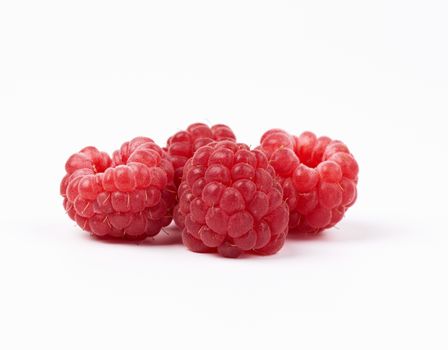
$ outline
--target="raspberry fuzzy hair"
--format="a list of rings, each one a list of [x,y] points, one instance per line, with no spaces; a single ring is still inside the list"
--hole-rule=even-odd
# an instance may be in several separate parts
[[[251,151],[248,146],[230,141],[222,141],[208,144],[198,149],[190,160],[185,164],[182,181],[178,192],[179,198],[179,213],[184,223],[182,238],[185,245],[191,250],[197,252],[217,252],[226,257],[237,257],[243,253],[253,253],[263,255],[274,254],[282,248],[287,234],[289,213],[287,205],[284,201],[281,185],[276,179],[274,169],[270,166],[264,153],[260,151]]]
[[[175,173],[175,183],[177,187],[180,184],[185,163],[191,158],[196,150],[202,146],[214,141],[219,141],[228,140],[235,141],[236,139],[234,134],[230,127],[222,124],[218,124],[210,127],[202,123],[196,123],[191,125],[184,131],[179,131],[168,139],[166,149],[171,158]]]
[[[281,180],[284,196],[290,210],[289,226],[292,232],[303,233],[317,233],[334,226],[342,220],[348,208],[354,204],[357,198],[358,164],[346,145],[340,141],[334,141],[327,137],[318,137],[310,132],[305,132],[299,136],[293,136],[280,129],[273,129],[268,131],[262,136],[260,149],[268,156],[269,162],[273,167]]]
[[[156,235],[164,227],[170,224],[172,220],[172,213],[176,198],[175,188],[173,181],[174,171],[166,153],[149,138],[143,137],[139,137],[123,144],[120,150],[114,152],[112,158],[107,154],[99,151],[94,147],[87,147],[69,157],[66,163],[65,168],[67,173],[61,183],[60,192],[64,199],[64,206],[70,218],[74,220],[82,229],[89,232],[96,237],[129,240],[141,240],[147,237]]]

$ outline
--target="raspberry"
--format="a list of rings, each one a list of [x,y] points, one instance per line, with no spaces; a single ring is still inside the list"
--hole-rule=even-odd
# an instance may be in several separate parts
[[[316,137],[312,132],[306,132],[297,137],[279,129],[273,129],[268,131],[262,136],[260,149],[265,153],[280,179],[283,189],[284,199],[289,206],[290,212],[289,226],[291,231],[299,233],[318,233],[325,229],[335,226],[343,217],[348,208],[353,205],[357,198],[358,164],[345,144],[340,141],[334,141],[327,137]]]
[[[283,245],[287,234],[289,213],[287,205],[282,199],[283,195],[281,185],[276,179],[274,169],[268,165],[266,156],[259,150],[251,151],[248,146],[230,141],[213,142],[199,148],[191,159],[184,166],[182,182],[179,187],[179,206],[176,214],[184,226],[182,236],[184,244],[191,250],[197,252],[216,252],[227,257],[237,257],[243,253],[253,253],[263,255],[275,254]]]
[[[210,128],[206,124],[200,123],[196,123],[189,126],[186,131],[180,131],[178,132],[168,139],[166,149],[171,158],[175,172],[175,177],[174,177],[176,186],[179,186],[182,178],[183,168],[185,164],[193,155],[196,150],[202,146],[214,141],[230,140],[235,141],[236,139],[234,133],[228,126],[220,124],[215,125]]]
[[[138,137],[129,142],[124,143],[119,150],[114,152],[112,158],[107,154],[99,151],[94,147],[87,147],[69,157],[65,167],[67,173],[61,183],[60,192],[64,199],[64,206],[70,218],[74,220],[84,230],[89,232],[95,236],[103,238],[115,238],[129,240],[139,240],[155,235],[165,226],[169,225],[172,220],[172,213],[175,202],[175,188],[173,182],[174,171],[166,153],[149,138],[143,137]]]

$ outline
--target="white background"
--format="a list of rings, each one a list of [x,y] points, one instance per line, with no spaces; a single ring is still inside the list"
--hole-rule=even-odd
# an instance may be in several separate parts
[[[448,113],[448,4],[444,0],[324,1],[34,1],[0,1],[0,145],[2,163],[0,173],[0,349],[243,349],[391,349],[404,348],[447,349],[447,210],[446,121]],[[194,122],[229,123],[241,141],[256,146],[262,132],[276,126],[297,134],[309,130],[346,141],[361,165],[359,199],[338,228],[327,231],[319,240],[288,240],[283,250],[274,256],[230,260],[211,255],[193,254],[181,245],[172,230],[142,244],[106,244],[91,239],[66,217],[58,191],[67,156],[89,144],[110,152],[137,135],[148,135],[163,145],[168,136]]]

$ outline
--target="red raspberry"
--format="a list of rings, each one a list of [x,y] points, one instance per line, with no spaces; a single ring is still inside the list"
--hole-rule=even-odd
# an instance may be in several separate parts
[[[72,155],[68,160],[65,166],[67,173],[61,183],[60,192],[64,199],[64,206],[68,214],[82,229],[102,238],[116,238],[130,240],[139,240],[155,235],[165,226],[169,225],[172,220],[172,212],[175,201],[175,190],[173,182],[174,173],[172,165],[164,151],[150,139],[145,137],[138,137],[129,142],[124,143],[119,151],[114,151],[112,159],[106,153],[98,151],[95,147],[87,147]]]
[[[251,151],[248,146],[230,141],[212,142],[198,149],[190,160],[185,164],[182,182],[178,191],[179,199],[179,213],[185,224],[182,236],[184,244],[191,250],[197,252],[216,252],[227,257],[237,257],[244,251],[263,255],[274,254],[283,246],[287,233],[289,216],[287,205],[282,199],[283,194],[280,184],[276,179],[274,169],[268,165],[267,159],[263,152],[257,150]]]
[[[183,168],[185,164],[193,155],[196,150],[202,146],[214,141],[230,140],[235,141],[236,139],[234,133],[228,126],[220,124],[215,125],[210,128],[206,124],[200,123],[196,123],[189,126],[186,131],[180,131],[168,139],[166,149],[171,158],[175,172],[175,183],[177,187],[180,183],[182,178]]]
[[[358,165],[345,144],[340,141],[333,141],[327,137],[316,137],[312,132],[306,132],[297,137],[279,129],[273,129],[268,131],[262,136],[260,149],[264,151],[269,159],[270,163],[279,175],[283,190],[284,196],[290,210],[289,226],[292,231],[300,233],[318,233],[325,229],[335,226],[343,217],[348,208],[353,205],[357,198]]]

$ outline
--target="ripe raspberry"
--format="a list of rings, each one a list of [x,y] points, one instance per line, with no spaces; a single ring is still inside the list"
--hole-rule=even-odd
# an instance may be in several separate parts
[[[184,244],[191,250],[197,252],[216,252],[227,257],[237,257],[244,252],[249,252],[263,255],[274,254],[283,246],[287,233],[289,216],[287,205],[282,199],[283,194],[280,184],[276,179],[273,168],[268,165],[267,159],[263,152],[257,150],[251,151],[248,146],[230,141],[222,141],[208,144],[198,149],[190,160],[185,164],[182,182],[177,193],[180,197],[178,214],[185,225],[182,235]]]
[[[290,209],[289,227],[293,232],[302,233],[318,233],[325,229],[335,226],[343,217],[348,208],[353,205],[357,198],[358,165],[345,144],[340,141],[334,141],[327,137],[316,137],[312,132],[306,132],[297,137],[279,129],[273,129],[268,131],[262,136],[260,149],[266,154],[271,164],[280,178],[285,199]]]
[[[172,220],[172,212],[175,202],[175,190],[173,182],[174,171],[172,165],[164,151],[149,138],[139,137],[122,145],[121,149],[113,153],[112,160],[106,153],[98,151],[95,147],[87,147],[72,155],[68,160],[65,166],[67,173],[61,183],[60,192],[64,199],[64,206],[68,214],[82,229],[91,233],[95,236],[105,238],[116,238],[128,240],[139,240],[155,235],[165,226],[169,225]]]
[[[179,186],[182,178],[183,168],[185,164],[193,155],[196,150],[202,146],[214,141],[230,140],[235,141],[236,139],[234,133],[228,126],[220,124],[215,125],[210,128],[206,124],[200,123],[196,123],[189,126],[186,131],[180,131],[178,132],[168,139],[166,149],[171,158],[175,172],[175,177],[174,177],[176,186]]]

